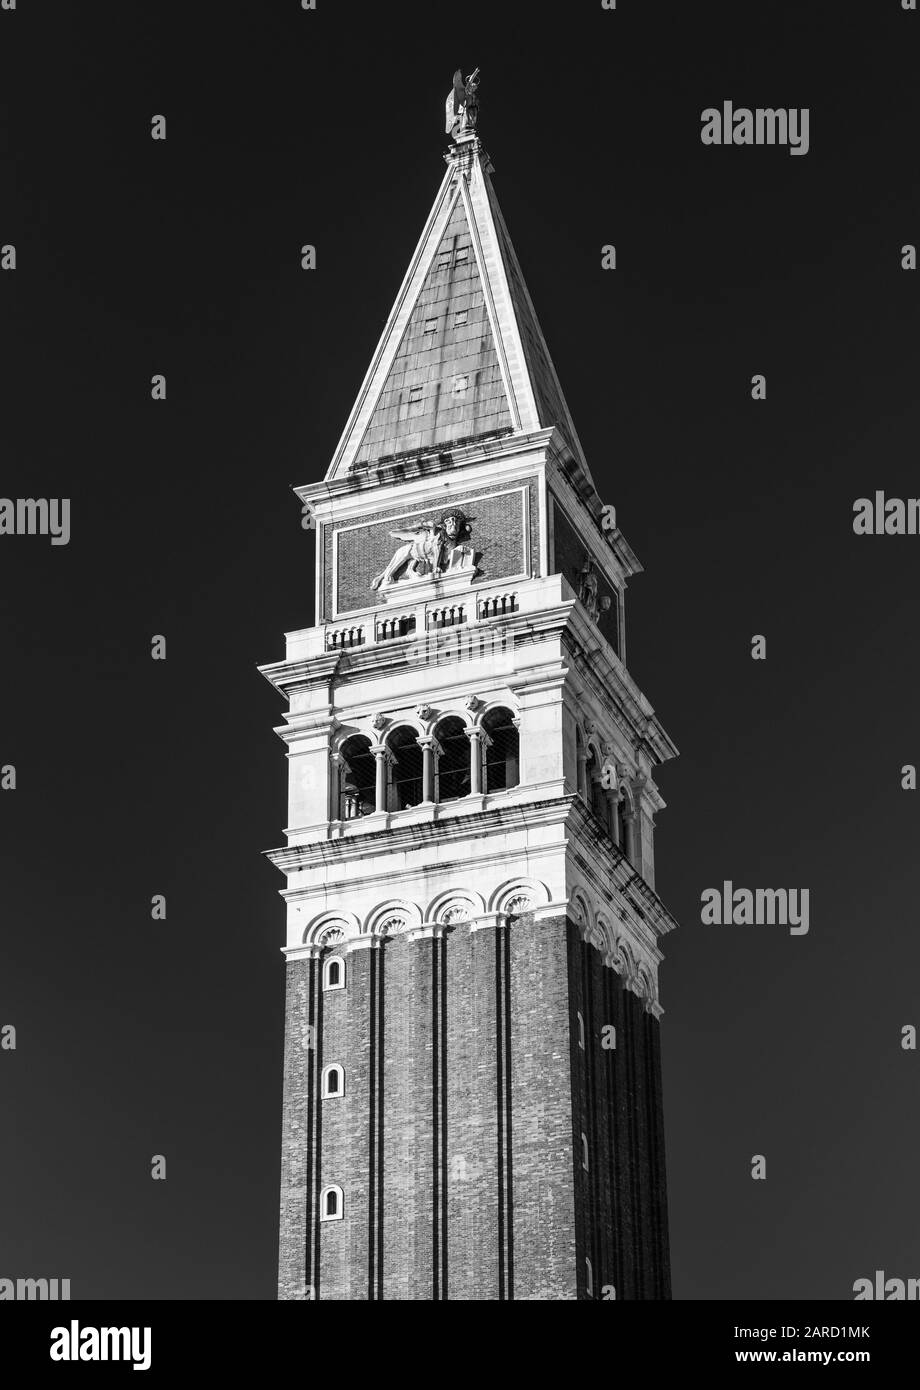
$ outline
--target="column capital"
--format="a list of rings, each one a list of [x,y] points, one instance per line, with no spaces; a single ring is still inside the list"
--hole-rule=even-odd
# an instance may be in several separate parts
[[[466,736],[472,741],[479,741],[487,748],[492,746],[492,740],[484,728],[480,726],[468,727],[464,730]]]

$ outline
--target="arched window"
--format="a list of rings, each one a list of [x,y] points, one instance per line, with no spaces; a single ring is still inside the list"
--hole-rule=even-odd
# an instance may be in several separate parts
[[[488,792],[501,791],[519,785],[519,737],[512,712],[504,708],[489,710],[482,722],[488,741],[485,753],[485,769],[484,790]]]
[[[464,721],[457,716],[450,716],[440,721],[435,730],[435,736],[441,750],[437,760],[435,801],[444,802],[465,796],[471,791],[471,741],[466,734]]]
[[[354,735],[343,743],[340,752],[337,819],[345,821],[373,813],[376,808],[376,761],[371,749],[370,739],[361,735]]]
[[[586,1136],[583,1132],[581,1136],[582,1150],[582,1165],[584,1170],[588,1172],[589,1166],[589,1160],[588,1141]]]
[[[576,1013],[578,1032],[578,1045],[580,1049],[585,1050],[585,1033],[584,1020],[580,1011]]]
[[[586,1292],[589,1297],[593,1297],[594,1292],[593,1283],[593,1268],[590,1258],[586,1258],[585,1262],[586,1268]]]
[[[386,743],[394,759],[390,775],[390,810],[399,810],[417,806],[423,801],[423,755],[418,743],[418,735],[415,729],[407,726],[401,726],[392,732]]]
[[[330,990],[343,989],[345,985],[345,976],[346,970],[344,958],[340,956],[333,956],[325,961],[323,969],[323,990]]]
[[[345,1084],[345,1075],[343,1067],[338,1064],[332,1064],[325,1067],[322,1074],[322,1098],[329,1098],[344,1096]]]
[[[320,1195],[320,1221],[340,1220],[344,1217],[344,1196],[342,1188],[336,1185],[330,1185],[323,1189]]]

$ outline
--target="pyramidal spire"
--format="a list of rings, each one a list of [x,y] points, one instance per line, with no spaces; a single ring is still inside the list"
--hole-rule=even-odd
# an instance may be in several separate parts
[[[446,125],[454,143],[445,155],[447,170],[327,474],[329,480],[401,455],[440,451],[506,432],[524,434],[555,427],[589,484],[592,480],[491,182],[492,166],[478,134],[478,69],[464,82],[458,70],[447,104]]]

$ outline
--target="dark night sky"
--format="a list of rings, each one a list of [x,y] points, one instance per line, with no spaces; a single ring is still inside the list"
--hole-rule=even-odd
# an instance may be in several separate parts
[[[598,486],[646,568],[627,593],[628,665],[682,751],[659,775],[658,890],[683,927],[665,941],[663,1051],[675,1297],[843,1299],[861,1275],[920,1276],[917,1206],[918,1054],[900,1050],[900,1027],[919,1023],[918,794],[900,791],[901,764],[919,762],[917,537],[854,537],[851,504],[861,494],[918,495],[918,276],[900,270],[900,245],[919,241],[920,17],[891,0],[753,5],[622,0],[614,14],[593,3],[345,4],[80,4],[26,0],[0,17],[0,243],[15,242],[20,266],[0,277],[2,494],[72,498],[71,545],[17,537],[0,541],[0,762],[17,765],[19,789],[0,794],[0,1023],[18,1027],[18,1051],[0,1053],[0,1277],[71,1277],[74,1297],[271,1299],[274,1295],[281,1094],[283,879],[259,854],[282,842],[286,773],[279,701],[254,667],[283,656],[283,632],[312,622],[312,545],[289,487],[322,478],[443,174],[443,106],[454,67],[483,67],[481,131],[496,167],[495,185]],[[701,146],[700,111],[722,103],[811,109],[811,152]],[[812,930],[700,926],[700,893],[722,883],[810,888]],[[167,374],[167,402],[149,401],[153,373]],[[619,270],[601,272],[600,246],[616,244]],[[151,1154],[167,1155],[167,1182],[150,1181]],[[767,635],[768,661],[750,660],[751,634]],[[302,243],[318,246],[318,270],[300,270]],[[167,661],[149,659],[151,634],[167,635]],[[148,138],[154,113],[167,115],[166,143]],[[750,1180],[753,1153],[767,1155],[767,1182]],[[767,375],[767,401],[750,400],[753,373]],[[167,895],[167,921],[149,919],[154,893]]]

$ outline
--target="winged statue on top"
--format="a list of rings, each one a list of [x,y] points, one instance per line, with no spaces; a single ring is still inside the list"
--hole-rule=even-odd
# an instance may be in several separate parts
[[[475,131],[477,125],[479,104],[477,95],[479,84],[479,70],[478,66],[464,81],[461,69],[456,70],[453,80],[453,87],[446,103],[446,131],[455,141],[462,135]]]

